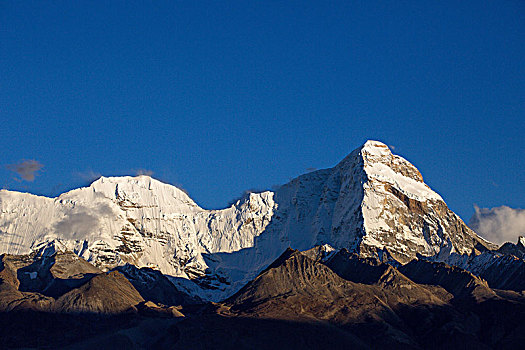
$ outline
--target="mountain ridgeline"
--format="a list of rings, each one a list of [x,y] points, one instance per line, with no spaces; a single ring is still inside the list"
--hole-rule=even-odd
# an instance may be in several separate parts
[[[94,344],[110,346],[201,348],[273,348],[267,337],[278,340],[283,348],[321,348],[344,345],[362,348],[393,346],[407,348],[512,347],[523,341],[525,266],[523,240],[498,247],[474,233],[449,209],[440,196],[426,185],[420,172],[406,160],[392,153],[386,145],[370,140],[332,168],[306,173],[275,190],[247,194],[224,210],[206,210],[198,206],[184,191],[146,176],[128,177],[102,177],[85,188],[76,189],[53,198],[0,190],[0,311],[4,316],[1,329],[9,347],[65,346],[76,343],[82,349]],[[30,314],[35,325],[54,322],[72,335],[60,341],[54,338],[61,330],[52,326],[36,330],[38,336],[33,342],[15,327]],[[100,327],[85,327],[101,317]],[[210,332],[203,336],[202,326]]]
[[[443,261],[457,255],[469,255],[497,248],[474,233],[446,206],[441,197],[425,184],[419,171],[405,159],[392,154],[386,145],[375,141],[368,141],[333,168],[312,172],[298,177],[274,192],[249,193],[228,208],[221,210],[203,210],[182,190],[146,176],[101,178],[88,187],[70,191],[55,198],[49,198],[2,190],[0,194],[0,252],[12,254],[26,254],[43,249],[72,251],[100,268],[109,269],[126,264],[157,269],[165,275],[191,281],[180,285],[203,298],[217,301],[232,294],[275,259],[288,247],[304,250],[326,243],[336,249],[345,248],[366,257],[392,258],[404,264],[419,255]]]

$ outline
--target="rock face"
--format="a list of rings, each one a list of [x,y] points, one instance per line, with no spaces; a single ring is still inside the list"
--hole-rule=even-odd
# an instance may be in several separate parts
[[[30,255],[0,255],[0,336],[3,348],[67,348],[70,344],[74,349],[93,348],[166,348],[175,342],[174,338],[163,334],[171,327],[176,319],[185,316],[179,311],[180,306],[163,306],[144,299],[123,274],[116,271],[105,273],[71,252],[56,252],[52,254],[48,250],[46,255],[35,252]],[[161,290],[165,285],[156,283],[157,294],[162,294]],[[166,290],[177,294],[173,285]],[[155,343],[161,339],[165,339],[160,346]],[[124,329],[130,333],[117,334]]]
[[[525,243],[523,237],[519,237],[518,242],[515,244],[508,242],[504,244],[496,250],[492,250],[481,252],[475,252],[469,255],[464,255],[453,253],[445,260],[448,264],[456,266],[469,271],[478,276],[486,280],[491,288],[510,290],[518,292],[525,291]],[[434,257],[426,257],[425,260],[439,260],[437,255]]]
[[[519,258],[513,255],[505,255],[500,252],[489,251],[476,256],[460,257],[456,257],[452,256],[450,259],[452,264],[461,267],[486,280],[492,288],[513,290],[518,292],[525,291],[525,260]]]
[[[80,286],[88,281],[94,276],[102,273],[102,271],[71,252],[67,252],[48,256],[42,256],[38,254],[34,254],[31,256],[9,256],[5,258],[20,266],[17,271],[17,276],[20,283],[19,290],[27,292],[38,292],[51,297],[57,298],[72,289]],[[23,261],[33,261],[28,265],[19,265]]]
[[[374,339],[381,339],[376,346],[395,345],[410,348],[416,348],[417,344],[401,330],[404,326],[402,321],[392,308],[399,300],[389,302],[385,293],[380,287],[355,283],[341,278],[329,268],[321,263],[314,261],[297,251],[289,249],[256,278],[225,302],[232,312],[240,316],[256,316],[266,318],[292,321],[307,320],[321,320],[348,327],[351,335],[355,335],[366,330],[351,327],[352,325],[368,323],[370,327],[369,332],[377,332],[387,329],[391,336],[378,336]],[[437,305],[444,304],[439,299],[435,298]],[[372,339],[367,334],[366,339]]]
[[[127,264],[157,269],[189,293],[213,300],[219,300],[232,294],[274,260],[288,246],[303,251],[325,243],[336,249],[345,248],[364,257],[393,258],[402,263],[408,262],[419,254],[446,261],[452,254],[460,255],[497,248],[476,235],[446,206],[441,197],[425,184],[419,171],[405,159],[392,154],[386,145],[376,141],[368,141],[333,168],[316,171],[298,177],[274,192],[249,193],[228,208],[220,210],[203,210],[180,189],[145,176],[101,178],[88,187],[71,191],[56,198],[49,198],[2,190],[0,194],[0,253],[23,254],[46,249],[69,249],[103,270]]]

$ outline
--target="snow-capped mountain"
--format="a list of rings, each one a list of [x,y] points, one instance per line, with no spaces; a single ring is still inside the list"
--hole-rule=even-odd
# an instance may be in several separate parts
[[[0,251],[11,254],[26,254],[33,250],[49,247],[56,249],[69,249],[98,266],[109,267],[126,263],[159,268],[165,274],[189,278],[193,269],[197,271],[205,268],[201,253],[233,252],[253,245],[253,237],[261,233],[271,217],[274,204],[270,192],[247,196],[229,208],[222,210],[205,210],[197,206],[182,190],[146,176],[133,177],[102,177],[87,187],[74,190],[55,198],[49,198],[2,190],[0,194],[1,208]]]
[[[442,260],[455,256],[497,248],[475,234],[446,205],[440,196],[425,184],[419,171],[405,159],[392,154],[386,145],[376,141],[369,141],[349,155],[333,168],[316,171],[298,177],[274,192],[249,193],[228,208],[220,210],[206,210],[200,207],[182,190],[146,176],[130,177],[102,177],[87,187],[70,191],[54,199],[4,190],[0,191],[0,253],[25,254],[35,250],[58,249],[72,251],[99,267],[108,268],[128,263],[141,267],[153,267],[164,273],[180,286],[203,297],[216,300],[232,294],[274,260],[288,247],[303,250],[326,244],[336,248],[346,248],[363,256],[376,256],[384,260],[392,258],[404,263],[420,254]]]

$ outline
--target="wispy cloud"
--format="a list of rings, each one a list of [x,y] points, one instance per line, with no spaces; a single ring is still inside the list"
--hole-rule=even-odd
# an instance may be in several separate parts
[[[490,208],[480,208],[475,205],[475,212],[469,221],[469,225],[474,231],[482,236],[486,239],[495,243],[500,244],[509,241],[515,243],[520,235],[525,236],[525,209],[511,208],[507,206],[502,206],[489,209]]]
[[[86,182],[87,184],[91,184],[94,181],[101,177],[102,175],[101,173],[93,171],[93,170],[90,169],[88,170],[74,173],[74,176],[75,175]]]
[[[136,171],[135,169],[135,174],[138,176],[142,175],[151,176],[155,173],[151,170],[143,169],[137,169]]]
[[[104,203],[100,203],[96,208],[88,208],[81,206],[76,207],[70,212],[60,221],[54,225],[53,229],[63,237],[71,239],[81,238],[98,229],[98,226],[101,219],[105,217],[110,217],[114,215],[113,211],[110,206]]]
[[[23,160],[18,163],[6,165],[6,168],[18,174],[22,179],[30,182],[34,181],[38,171],[45,166],[38,161],[34,160]]]

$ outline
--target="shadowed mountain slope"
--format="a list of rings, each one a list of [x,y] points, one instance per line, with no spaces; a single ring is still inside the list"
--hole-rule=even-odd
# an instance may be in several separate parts
[[[356,263],[350,259],[342,260],[350,256],[347,251],[336,255],[331,260],[342,259],[336,264],[346,272],[347,279],[341,277],[323,263],[314,261],[297,251],[289,249],[256,278],[225,302],[230,312],[237,316],[291,320],[305,322],[325,322],[357,336],[363,343],[376,347],[391,346],[409,348],[419,348],[421,341],[427,342],[431,337],[444,332],[451,337],[453,333],[473,344],[478,344],[477,336],[464,323],[466,318],[445,301],[443,297],[447,293],[438,288],[438,294],[431,293],[436,287],[427,287],[418,285],[401,274],[394,268],[385,264],[369,265],[365,262]],[[379,272],[364,283],[350,282],[350,270],[365,265]],[[350,266],[342,266],[344,261],[349,261]],[[421,323],[421,318],[427,321]]]

